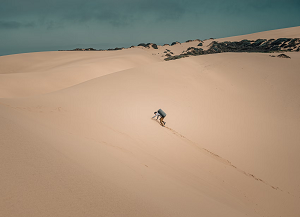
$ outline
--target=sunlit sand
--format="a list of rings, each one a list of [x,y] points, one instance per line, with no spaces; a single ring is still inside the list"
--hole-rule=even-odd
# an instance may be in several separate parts
[[[196,56],[172,61],[164,61],[163,51],[168,47],[177,55],[199,41],[195,41],[171,46],[159,46],[158,50],[138,47],[116,51],[94,51],[86,52],[76,51],[46,52],[0,56],[0,216],[88,216],[169,217],[182,216],[231,217],[254,216],[277,217],[282,216],[297,217],[300,212],[300,175],[299,171],[300,135],[300,52],[287,52],[290,59],[270,57],[270,53],[225,53]],[[300,39],[300,27],[233,37],[225,40],[291,37]],[[151,119],[153,112],[161,108],[166,112],[166,126],[162,127],[156,119]],[[203,46],[207,46],[212,40],[207,40]]]

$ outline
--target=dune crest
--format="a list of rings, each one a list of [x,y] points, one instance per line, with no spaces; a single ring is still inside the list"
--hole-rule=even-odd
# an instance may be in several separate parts
[[[133,51],[129,50],[113,52],[86,52],[79,55],[76,51],[58,52],[45,52],[25,54],[21,54],[6,56],[0,58],[0,98],[23,97],[48,93],[62,89],[102,76],[119,71],[161,61],[161,60],[140,50]]]

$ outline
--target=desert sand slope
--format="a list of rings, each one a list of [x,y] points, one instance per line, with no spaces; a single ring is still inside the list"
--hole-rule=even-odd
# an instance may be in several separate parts
[[[263,39],[268,39],[287,38],[300,38],[300,26],[296,26],[298,27],[293,27],[281,29],[260,32],[251,34],[236,36],[218,39],[216,40],[220,42],[225,41],[240,41],[246,39],[250,40]]]
[[[300,87],[300,53],[290,53],[291,59],[283,59],[271,57],[267,54],[226,53],[200,56],[167,62],[158,62],[105,75],[62,90],[42,95],[20,98],[0,98],[0,127],[1,137],[0,168],[1,174],[0,211],[3,216],[207,216],[226,216],[230,217],[253,216],[286,216],[295,217],[299,215],[300,192],[299,157],[300,99],[299,95]],[[162,128],[157,121],[151,119],[154,110],[160,108],[166,110],[167,128]]]
[[[4,56],[0,58],[0,98],[15,97],[21,97],[52,92],[58,90],[101,76],[118,71],[153,63],[161,60],[141,50],[123,50],[121,51],[109,51],[95,52],[97,51],[83,52],[79,53],[75,51],[47,52],[33,53]]]
[[[120,51],[90,52],[50,52],[14,55],[0,57],[0,216],[138,216],[171,216],[212,216],[238,217],[242,216],[265,217],[283,216],[298,217],[300,212],[300,176],[299,172],[300,130],[300,53],[287,53],[292,59],[283,59],[260,53],[228,53],[198,56],[167,62],[162,61],[166,47],[172,48],[175,53],[179,53],[191,46],[197,46],[199,40],[171,46],[159,47],[159,49],[134,48]],[[225,40],[291,37],[300,37],[298,27],[229,38]],[[167,127],[163,128],[151,116],[160,107],[167,113]],[[212,41],[207,40],[203,46]]]

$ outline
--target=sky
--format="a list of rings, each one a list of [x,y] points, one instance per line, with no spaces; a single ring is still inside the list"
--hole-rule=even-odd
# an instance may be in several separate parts
[[[60,50],[92,47],[96,49],[103,49],[119,47],[128,47],[142,43],[150,42],[160,44],[171,43],[175,41],[183,42],[190,39],[198,39],[219,38],[290,27],[300,26],[300,0],[197,0],[0,0],[0,55],[5,55],[32,52]]]

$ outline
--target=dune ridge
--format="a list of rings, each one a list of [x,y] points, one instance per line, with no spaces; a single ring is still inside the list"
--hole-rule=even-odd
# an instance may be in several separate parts
[[[300,27],[294,27],[274,30],[244,35],[217,39],[212,38],[203,40],[198,39],[192,40],[188,40],[183,43],[177,41],[170,44],[158,45],[154,43],[141,43],[136,46],[132,46],[129,48],[119,48],[109,49],[105,51],[114,51],[128,49],[142,49],[149,52],[153,55],[155,55],[162,59],[167,60],[176,59],[188,56],[195,55],[210,54],[224,52],[266,52],[289,51],[299,51]],[[87,49],[75,49],[72,51],[98,51],[95,49],[89,48]]]
[[[0,84],[0,98],[13,97],[21,97],[48,93],[72,86],[88,80],[114,72],[160,61],[160,59],[146,54],[142,51],[133,51],[129,50],[127,51],[112,53],[108,52],[84,53],[78,56],[76,52],[45,52],[24,54],[25,58],[21,54],[2,57],[0,60],[0,73],[1,77]]]

